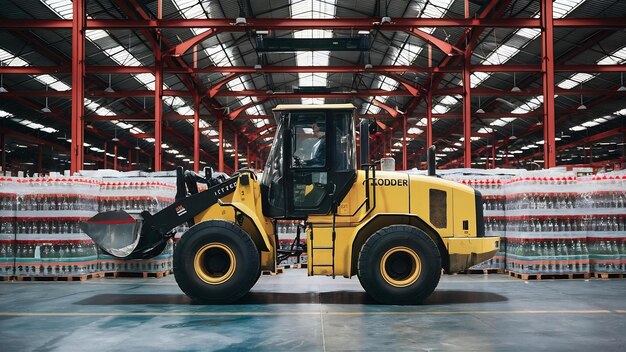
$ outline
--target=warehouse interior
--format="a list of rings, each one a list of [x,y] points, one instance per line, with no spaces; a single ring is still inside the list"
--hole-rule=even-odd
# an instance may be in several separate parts
[[[11,350],[74,350],[90,339],[97,351],[147,347],[156,350],[389,350],[427,350],[592,349],[618,350],[624,340],[626,253],[626,2],[616,0],[168,0],[1,0],[0,34],[0,336]],[[429,151],[436,164],[438,178],[478,191],[476,229],[497,245],[488,261],[474,263],[455,275],[442,275],[436,290],[419,305],[379,304],[358,273],[335,275],[335,203],[325,212],[332,215],[332,274],[314,268],[311,221],[297,216],[270,217],[276,240],[276,265],[261,268],[250,292],[232,304],[200,305],[171,273],[176,271],[175,247],[198,220],[179,222],[150,257],[120,259],[82,227],[95,214],[115,210],[157,213],[181,201],[178,167],[197,173],[195,191],[183,184],[183,198],[235,182],[248,172],[252,181],[278,164],[272,151],[281,143],[282,106],[352,104],[356,150],[369,146],[366,154],[355,153],[356,169],[375,179],[375,170],[393,171],[410,181],[429,174]],[[452,247],[446,242],[441,269],[451,274]],[[378,203],[394,203],[381,181]],[[42,340],[22,338],[47,333]]]

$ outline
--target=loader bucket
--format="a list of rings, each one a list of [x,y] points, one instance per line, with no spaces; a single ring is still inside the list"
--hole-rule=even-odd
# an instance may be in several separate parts
[[[141,222],[126,212],[120,210],[99,213],[88,220],[80,224],[81,229],[99,246],[108,253],[116,257],[125,258],[129,256],[137,246],[140,236],[141,226]]]

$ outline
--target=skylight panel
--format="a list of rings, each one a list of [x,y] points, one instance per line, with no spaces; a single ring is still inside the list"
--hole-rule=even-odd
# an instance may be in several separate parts
[[[291,12],[292,18],[335,18],[336,9],[335,5],[337,0],[299,0],[297,1],[292,1],[290,8]]]
[[[422,11],[421,18],[442,18],[448,10],[454,0],[442,0],[437,2],[429,1],[428,3]]]
[[[586,0],[555,0],[553,3],[553,18],[562,18],[567,16],[581,4]]]
[[[102,30],[87,30],[86,33],[86,38],[91,41],[93,42],[100,39],[104,38],[109,37],[108,33],[106,31]]]
[[[291,18],[317,19],[326,18],[334,18],[336,13],[335,0],[322,1],[318,0],[303,0],[292,2],[290,6]],[[309,52],[300,52],[296,53],[296,64],[299,66],[328,66],[330,53],[329,51],[313,51]],[[298,73],[298,81],[300,86],[319,86],[326,87],[328,83],[327,78],[327,73]],[[332,31],[328,30],[302,30],[294,32],[294,38],[332,38]],[[302,104],[323,104],[326,100],[322,98],[302,98]]]
[[[525,102],[520,106],[515,109],[510,113],[514,114],[525,114],[532,111],[536,110],[542,103],[543,105],[543,96],[538,96],[533,98],[532,98]]]
[[[41,0],[44,5],[45,5],[52,11],[60,17],[64,19],[73,19],[73,5],[71,0]]]
[[[479,133],[483,133],[488,134],[493,132],[493,129],[488,127],[482,127],[484,128],[480,128],[477,132]]]
[[[524,28],[517,30],[514,35],[518,35],[528,39],[529,40],[533,40],[540,36],[541,32],[540,29],[532,28]]]
[[[515,54],[519,53],[520,49],[504,44],[501,44],[497,49],[487,56],[483,62],[483,64],[492,65],[499,65],[504,63],[511,59]]]
[[[117,46],[106,50],[105,48],[104,53],[119,64],[125,66],[141,66],[141,64],[128,50],[121,46]]]
[[[609,55],[604,57],[596,62],[599,65],[616,65],[621,64],[626,62],[626,46]]]
[[[173,0],[172,2],[184,18],[206,18],[204,10],[202,6],[201,1],[197,0]]]
[[[3,110],[0,110],[0,118],[6,118],[13,117],[14,115],[10,113]]]
[[[577,73],[572,75],[568,78],[564,80],[557,84],[557,86],[563,89],[571,89],[595,77],[596,76],[591,74],[585,73]]]
[[[0,48],[0,61],[2,64],[2,66],[9,66],[16,67],[27,66],[30,64],[29,63],[16,56],[11,53]]]
[[[416,127],[411,127],[413,128],[409,128],[407,132],[409,134],[413,134],[418,135],[424,132],[420,129]]]
[[[471,74],[470,80],[471,88],[476,88],[478,85],[491,76],[491,74],[484,72],[475,72]],[[460,81],[460,84],[462,84],[462,81]]]
[[[577,131],[582,131],[587,129],[586,127],[582,126],[578,125],[580,126],[576,126],[569,128],[569,130],[579,132]]]
[[[58,80],[55,78],[49,75],[46,74],[44,75],[31,76],[41,83],[48,86],[53,89],[57,91],[66,91],[71,90],[71,87],[63,82]]]

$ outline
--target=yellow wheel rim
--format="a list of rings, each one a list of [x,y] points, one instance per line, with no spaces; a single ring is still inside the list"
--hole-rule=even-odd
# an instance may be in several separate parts
[[[230,279],[234,273],[236,266],[236,259],[233,251],[226,245],[219,243],[209,243],[200,248],[196,253],[194,259],[194,268],[197,275],[201,280],[209,284],[215,285],[223,283]]]
[[[381,274],[386,282],[395,287],[406,287],[411,285],[416,282],[420,275],[421,271],[421,262],[420,258],[415,251],[407,247],[401,246],[389,249],[383,256],[380,263],[380,268]]]

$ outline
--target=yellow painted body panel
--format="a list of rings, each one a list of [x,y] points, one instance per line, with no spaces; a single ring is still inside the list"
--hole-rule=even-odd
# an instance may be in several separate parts
[[[480,259],[485,260],[491,258],[497,249],[496,243],[500,238],[477,238],[477,225],[474,190],[464,185],[434,177],[411,175],[405,173],[376,171],[375,180],[370,180],[371,210],[363,205],[366,198],[365,171],[358,171],[356,179],[345,197],[338,206],[338,213],[336,217],[336,238],[334,248],[334,272],[333,270],[332,215],[311,215],[307,220],[313,227],[307,229],[307,251],[309,263],[308,268],[309,275],[335,275],[349,277],[356,274],[354,258],[358,258],[358,253],[353,253],[353,248],[361,231],[367,237],[380,228],[395,224],[422,224],[422,231],[441,239],[449,255],[450,263],[449,273],[466,269]],[[250,234],[261,251],[262,265],[263,270],[274,270],[276,258],[276,239],[272,219],[263,215],[259,181],[252,180],[245,186],[238,182],[235,192],[221,199],[222,203],[228,203],[237,207],[246,216],[241,226]],[[214,204],[194,218],[196,223],[213,219],[221,219],[236,222],[234,206]],[[430,190],[445,191],[445,223],[437,226],[430,216]],[[378,226],[372,231],[370,226],[375,218]],[[468,230],[463,230],[463,220],[468,221]],[[444,211],[441,207],[433,207],[439,211]],[[360,248],[354,248],[357,252]]]
[[[234,206],[245,215],[243,221],[240,225],[248,234],[250,234],[261,253],[261,269],[274,271],[276,266],[276,250],[277,246],[274,231],[274,227],[271,219],[263,216],[261,198],[260,185],[258,181],[251,178],[248,185],[243,185],[238,181],[234,192],[220,199],[223,204],[214,204],[196,216],[194,220],[196,224],[204,221],[216,219],[225,220],[237,223]],[[224,205],[224,203],[233,205]]]

